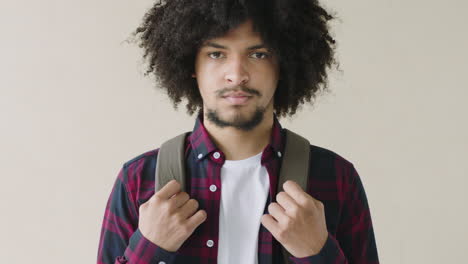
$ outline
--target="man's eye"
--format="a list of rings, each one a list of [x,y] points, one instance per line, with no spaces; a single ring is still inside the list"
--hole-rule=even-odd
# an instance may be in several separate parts
[[[219,55],[222,53],[218,52],[212,52],[208,54],[209,57],[215,59],[219,58]]]
[[[261,55],[262,57],[261,58],[257,56],[256,58],[259,59],[263,59],[268,57],[268,54],[263,52],[256,52],[251,54],[254,54],[252,55],[258,54],[256,55]]]
[[[264,59],[268,57],[269,55],[268,53],[262,52],[255,52],[250,55],[257,59]],[[213,59],[218,59],[222,57],[222,53],[220,52],[210,52],[212,53],[208,53],[208,56]]]

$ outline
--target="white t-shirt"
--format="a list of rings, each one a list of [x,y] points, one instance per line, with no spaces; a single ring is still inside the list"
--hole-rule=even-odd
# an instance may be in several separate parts
[[[219,264],[258,264],[258,234],[264,209],[268,196],[270,184],[267,169],[261,165],[261,160],[262,152],[256,155],[243,160],[226,160],[221,170],[221,200],[219,220],[219,242],[217,259]]]

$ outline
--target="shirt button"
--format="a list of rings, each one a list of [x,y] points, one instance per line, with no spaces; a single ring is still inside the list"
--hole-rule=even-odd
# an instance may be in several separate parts
[[[217,189],[216,185],[211,185],[209,188],[211,192],[215,192]]]
[[[201,159],[203,156],[204,155],[200,153],[199,155],[198,153],[198,159]]]
[[[206,244],[207,244],[208,247],[213,247],[214,243],[213,240],[208,240]]]
[[[220,157],[220,153],[218,152],[214,152],[213,156],[215,159],[219,159]]]
[[[277,152],[278,157],[281,157],[282,155],[280,151]]]

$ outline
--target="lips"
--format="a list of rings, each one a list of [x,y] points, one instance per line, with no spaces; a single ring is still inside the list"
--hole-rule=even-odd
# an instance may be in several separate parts
[[[251,97],[251,95],[246,93],[234,92],[235,93],[230,93],[222,97]]]
[[[247,95],[242,93],[243,94],[236,93],[238,94],[232,94],[222,97],[225,99],[230,103],[232,104],[241,105],[246,104],[252,96]]]

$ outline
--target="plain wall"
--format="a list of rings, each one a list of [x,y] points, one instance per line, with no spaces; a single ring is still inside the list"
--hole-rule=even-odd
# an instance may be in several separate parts
[[[188,116],[183,105],[176,112],[165,94],[154,87],[152,79],[143,76],[142,51],[124,41],[138,25],[152,1],[101,1],[81,0],[5,1],[0,1],[0,148],[1,179],[0,206],[1,257],[3,263],[95,263],[102,220],[106,203],[118,172],[124,162],[156,147],[169,137],[193,128],[195,116]],[[313,144],[337,152],[355,165],[363,181],[370,205],[381,263],[461,263],[468,251],[468,210],[467,201],[468,167],[467,80],[468,38],[466,31],[468,5],[466,1],[429,1],[385,0],[339,1],[326,1],[326,7],[337,12],[340,19],[332,23],[334,35],[338,41],[337,54],[343,73],[330,71],[330,94],[319,98],[314,107],[306,106],[293,118],[281,120],[282,125],[307,137]]]

